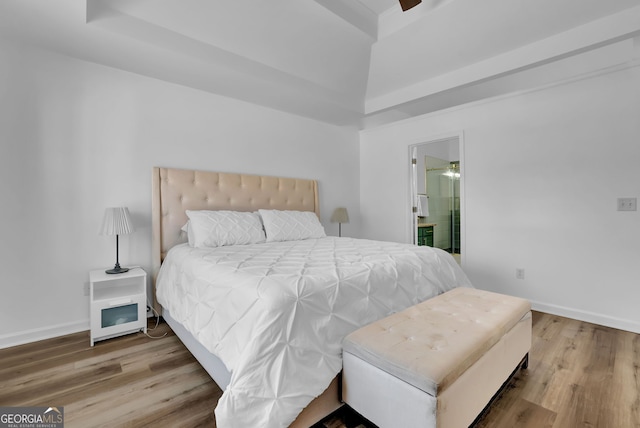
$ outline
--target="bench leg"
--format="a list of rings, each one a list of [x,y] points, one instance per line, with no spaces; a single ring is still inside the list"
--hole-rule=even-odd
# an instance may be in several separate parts
[[[521,368],[523,369],[527,369],[529,364],[529,353],[527,353],[523,359],[521,363]]]

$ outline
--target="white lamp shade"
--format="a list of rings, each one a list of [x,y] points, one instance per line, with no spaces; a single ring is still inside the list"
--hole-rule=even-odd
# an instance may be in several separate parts
[[[105,209],[102,226],[100,233],[102,235],[119,235],[130,234],[135,230],[127,207],[113,207]]]
[[[332,215],[330,219],[330,222],[335,223],[349,223],[349,219],[347,209],[343,207],[338,207],[340,208],[336,208]]]

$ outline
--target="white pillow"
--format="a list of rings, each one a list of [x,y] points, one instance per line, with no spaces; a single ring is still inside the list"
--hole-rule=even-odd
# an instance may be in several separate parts
[[[321,238],[326,236],[325,231],[318,218],[314,212],[306,211],[291,211],[269,210],[260,209],[259,213],[262,218],[266,235],[266,242],[300,240],[312,238]]]
[[[191,223],[189,219],[181,229],[187,236],[188,241],[189,245],[193,247],[195,242],[193,231],[190,225]]]
[[[265,242],[265,236],[260,217],[257,213],[253,212],[222,211],[197,211],[187,210],[186,213],[189,218],[188,232],[190,245],[197,248],[208,247],[214,247],[230,245],[241,245],[259,243]]]

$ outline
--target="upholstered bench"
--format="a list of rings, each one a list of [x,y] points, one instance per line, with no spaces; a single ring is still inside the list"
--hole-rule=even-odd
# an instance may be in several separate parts
[[[531,341],[531,322],[530,303],[523,299],[470,288],[457,288],[362,328],[345,337],[343,348],[343,400],[359,413],[380,427],[468,427],[509,377],[521,364],[526,367]]]

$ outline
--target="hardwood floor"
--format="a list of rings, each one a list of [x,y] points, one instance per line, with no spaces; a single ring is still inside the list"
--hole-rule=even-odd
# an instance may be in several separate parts
[[[529,369],[519,372],[477,426],[482,427],[609,427],[613,428],[640,427],[640,335],[546,314],[534,314],[533,339]]]
[[[212,411],[221,394],[220,390],[164,323],[150,335],[159,336],[166,332],[166,336],[160,339],[151,339],[139,333],[96,343],[96,347],[90,348],[88,332],[80,333],[6,349],[0,350],[0,406],[63,406],[66,427],[180,427],[216,426]],[[640,335],[541,313],[533,313],[533,340],[528,370],[519,371],[477,422],[475,427],[552,427],[556,428],[587,427],[623,428],[640,427]],[[331,428],[372,426],[365,421],[346,416],[332,418],[322,424]]]
[[[154,425],[160,427],[182,427],[215,426],[213,409],[221,391],[166,325],[162,323],[157,329],[148,333],[154,336],[168,335],[160,339],[151,339],[139,333],[99,342],[92,348],[89,344],[89,333],[85,332],[6,349],[0,351],[0,406],[64,406],[65,427],[140,427]]]

